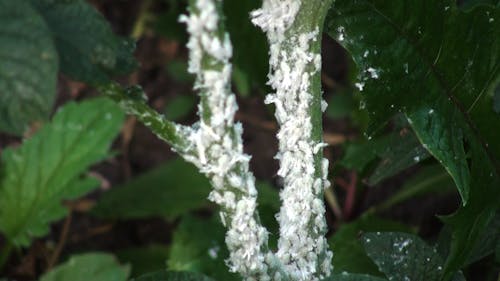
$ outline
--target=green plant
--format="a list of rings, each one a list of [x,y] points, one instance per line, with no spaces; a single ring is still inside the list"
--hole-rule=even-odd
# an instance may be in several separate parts
[[[177,26],[161,32],[182,41],[188,38],[188,72],[195,76],[194,89],[199,93],[198,122],[190,126],[173,122],[188,117],[195,100],[187,96],[177,96],[162,115],[148,104],[148,97],[139,85],[123,87],[111,77],[131,72],[137,64],[131,55],[135,44],[112,33],[109,25],[90,5],[81,0],[0,0],[0,91],[0,131],[27,137],[21,146],[2,151],[0,186],[0,228],[6,239],[0,265],[9,258],[12,248],[26,247],[49,232],[49,224],[67,215],[60,201],[77,198],[97,187],[96,180],[84,175],[90,165],[104,159],[123,118],[111,100],[135,117],[195,168],[175,159],[103,195],[90,214],[101,219],[135,219],[159,216],[168,221],[178,221],[168,252],[160,245],[116,253],[122,262],[131,262],[134,280],[327,280],[404,280],[457,281],[473,277],[470,265],[486,259],[488,280],[498,279],[500,239],[500,144],[498,99],[500,76],[500,3],[496,1],[468,1],[458,5],[454,1],[408,0],[396,2],[369,0],[264,0],[260,9],[245,0],[239,7],[231,1],[213,0],[167,1],[171,10],[158,21],[170,24],[186,4],[190,13],[179,17],[187,26],[187,35]],[[265,33],[269,46],[269,85],[273,91],[263,102],[274,105],[277,124],[279,176],[283,184],[280,207],[275,190],[257,182],[249,167],[250,156],[243,152],[243,126],[235,120],[238,99],[231,89],[232,80],[242,98],[263,90],[262,55],[264,49],[263,36],[250,27],[250,20]],[[358,71],[345,91],[344,103],[328,113],[334,118],[349,117],[360,130],[366,129],[366,136],[344,143],[344,155],[333,170],[333,181],[346,188],[344,205],[339,206],[338,193],[329,187],[329,161],[323,154],[324,143],[322,120],[327,104],[323,99],[321,46],[323,31],[347,49]],[[434,242],[420,239],[417,228],[378,217],[400,203],[423,196],[435,197],[456,192],[462,202],[454,214],[440,217],[445,226]],[[81,255],[42,276],[41,280],[93,279],[124,281],[131,277],[128,267],[121,266],[106,254]],[[108,97],[64,105],[47,124],[34,125],[47,119],[54,102],[57,70],[74,79],[88,83]],[[415,170],[398,191],[380,203],[367,207],[354,219],[353,204],[363,188],[372,188],[411,169]],[[132,34],[137,38],[146,30],[151,5],[156,1],[145,1]],[[328,239],[323,195],[341,224]],[[218,206],[219,218],[200,219],[192,210],[213,209],[203,198],[207,197]],[[167,270],[136,277],[152,269],[139,263],[132,252],[157,265],[166,262]],[[185,64],[177,62],[167,66],[174,79],[189,84],[190,77],[175,70]],[[346,170],[353,175],[350,184],[339,181]],[[251,49],[247,37],[259,47]],[[81,274],[77,271],[83,267],[91,269]],[[359,101],[359,111],[352,106]],[[276,221],[271,217],[279,210]],[[359,184],[357,177],[367,179]],[[234,51],[230,37],[236,42]]]

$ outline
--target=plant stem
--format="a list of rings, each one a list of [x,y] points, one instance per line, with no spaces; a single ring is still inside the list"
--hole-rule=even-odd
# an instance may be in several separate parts
[[[141,3],[139,12],[135,22],[130,36],[136,40],[140,39],[146,29],[146,26],[150,17],[149,10],[153,2],[152,0],[145,0]]]
[[[281,163],[277,174],[283,178],[284,187],[280,194],[282,206],[278,215],[280,230],[277,255],[284,265],[292,280],[319,280],[329,275],[331,270],[331,255],[324,237],[327,230],[324,214],[323,190],[327,183],[328,160],[323,158],[322,148],[325,144],[322,139],[322,110],[323,104],[321,86],[321,43],[324,18],[332,1],[326,0],[265,0],[261,9],[253,12],[253,22],[265,31],[270,45],[270,63],[269,84],[276,92],[267,96],[265,102],[275,104],[276,110],[275,115],[281,130],[277,134],[279,142],[279,151],[276,157]]]
[[[129,114],[135,115],[138,119],[160,138],[172,146],[175,150],[185,152],[187,151],[188,147],[187,137],[184,133],[187,129],[187,128],[170,121],[146,104],[147,98],[141,87],[135,86],[128,88],[124,88],[116,83],[111,83],[109,84],[100,86],[98,91],[112,99],[116,102]]]

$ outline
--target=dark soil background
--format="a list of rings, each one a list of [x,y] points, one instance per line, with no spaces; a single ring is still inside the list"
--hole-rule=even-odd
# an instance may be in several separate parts
[[[120,222],[99,220],[86,214],[103,192],[174,157],[168,145],[158,139],[132,117],[128,117],[122,131],[113,148],[117,153],[116,157],[91,168],[92,172],[103,180],[100,190],[80,200],[66,203],[72,214],[67,219],[53,225],[49,236],[38,240],[30,247],[13,254],[1,275],[17,280],[34,280],[49,268],[69,254],[87,251],[114,251],[126,248],[147,245],[153,242],[167,243],[171,240],[172,230],[176,222],[167,223],[161,218]],[[335,119],[325,117],[324,122],[325,137],[331,145],[325,150],[325,155],[330,159],[331,169],[336,175],[334,184],[340,205],[345,211],[342,220],[336,217],[329,207],[327,211],[331,234],[343,223],[352,220],[372,205],[382,201],[399,188],[419,168],[413,168],[374,187],[367,188],[360,177],[353,172],[339,169],[334,165],[343,154],[343,143],[360,137],[361,133],[349,118]],[[137,44],[136,56],[140,64],[139,70],[128,77],[119,78],[121,82],[130,84],[135,83],[142,85],[149,97],[151,105],[161,112],[166,104],[181,93],[193,93],[190,83],[177,81],[165,67],[173,60],[186,60],[187,52],[182,42],[168,38],[150,30],[145,30]],[[273,183],[278,188],[280,180],[276,177],[277,163],[273,158],[277,150],[277,143],[275,138],[276,126],[272,112],[263,102],[264,93],[256,93],[246,97],[239,96],[238,101],[240,109],[236,117],[244,124],[244,139],[246,152],[252,155],[252,169],[258,179]],[[435,214],[450,214],[459,205],[458,196],[452,195],[444,197],[429,196],[408,201],[392,208],[381,215],[386,218],[394,219],[419,228],[421,237],[435,239],[442,226]],[[331,39],[325,37],[323,51],[323,78],[326,101],[341,88],[350,87],[351,63],[345,51]],[[131,33],[141,9],[142,1],[108,0],[92,2],[110,22],[116,33],[127,36]],[[58,90],[58,106],[69,100],[81,100],[97,94],[92,88],[60,76]],[[20,143],[20,139],[0,134],[0,149]],[[156,16],[168,11],[168,4],[156,3],[150,9]],[[197,119],[195,109],[181,122],[190,124]],[[350,195],[348,207],[344,204]]]

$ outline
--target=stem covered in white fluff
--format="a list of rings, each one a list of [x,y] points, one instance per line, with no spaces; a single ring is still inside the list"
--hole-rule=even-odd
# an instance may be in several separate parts
[[[234,122],[234,115],[237,109],[235,96],[230,89],[232,48],[228,34],[224,31],[220,16],[220,0],[199,0],[190,2],[190,16],[182,16],[180,20],[186,23],[190,37],[188,44],[189,54],[189,71],[197,76],[195,87],[199,92],[201,99],[199,110],[200,121],[191,128],[182,127],[183,135],[188,135],[189,147],[178,152],[187,160],[193,163],[210,179],[214,188],[208,198],[221,206],[220,216],[222,221],[228,228],[226,240],[230,255],[228,262],[231,270],[239,273],[247,280],[271,280],[270,274],[276,271],[274,255],[267,248],[268,232],[260,223],[256,209],[257,205],[257,193],[254,176],[249,170],[250,156],[243,153],[242,140],[242,125]]]
[[[276,118],[281,127],[278,134],[279,144],[279,151],[276,157],[280,162],[279,174],[284,180],[284,188],[280,194],[282,205],[278,218],[280,226],[280,235],[277,256],[283,264],[285,270],[293,280],[318,280],[330,275],[332,253],[328,250],[325,235],[327,229],[324,216],[323,189],[330,185],[327,179],[328,161],[322,157],[321,112],[326,105],[321,98],[320,70],[321,66],[320,46],[322,25],[330,0],[264,0],[262,8],[253,12],[253,22],[266,32],[270,45],[270,71],[268,84],[272,86],[276,93],[266,96],[266,103],[273,103],[276,108]]]

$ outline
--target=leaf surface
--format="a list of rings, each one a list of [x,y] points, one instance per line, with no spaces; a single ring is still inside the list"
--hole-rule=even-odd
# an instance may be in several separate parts
[[[112,255],[101,253],[88,253],[85,254],[73,256],[66,262],[58,266],[41,277],[40,281],[90,281],[88,280],[97,281],[126,281],[129,274],[129,266],[121,266]]]
[[[225,237],[225,229],[220,222],[213,218],[209,219],[201,219],[191,216],[185,216],[175,231],[173,237],[170,254],[167,264],[168,270],[186,271],[199,272],[211,277],[218,281],[228,281],[239,280],[239,276],[228,271],[225,261],[229,255],[224,241]]]
[[[335,274],[327,278],[322,280],[323,281],[386,281],[387,279],[382,278],[369,275],[360,274],[356,274],[344,272],[345,273],[339,274]]]
[[[500,198],[500,186],[498,161],[500,154],[500,117],[493,109],[493,91],[500,77],[500,9],[482,4],[469,11],[461,11],[453,1],[416,0],[393,2],[378,0],[337,0],[330,12],[327,22],[327,32],[349,50],[360,71],[357,83],[363,86],[363,96],[371,121],[370,135],[381,128],[390,117],[399,112],[406,114],[417,136],[424,146],[445,168],[455,181],[464,205],[455,215],[445,220],[453,228],[452,247],[445,269],[447,280],[464,264],[495,211],[495,206]]]
[[[214,280],[198,273],[189,272],[171,271],[160,271],[158,272],[150,273],[137,278],[130,281],[214,281]]]
[[[61,218],[66,214],[66,210],[61,204],[62,200],[75,198],[84,194],[98,186],[98,182],[94,179],[82,176],[89,166],[101,160],[107,156],[109,147],[119,130],[123,120],[123,113],[111,100],[100,98],[78,103],[69,102],[57,112],[51,123],[39,130],[36,135],[29,139],[25,140],[19,148],[9,148],[3,151],[1,159],[0,196],[0,230],[17,246],[28,246],[32,238],[43,236],[49,231],[49,223]]]
[[[93,84],[108,82],[110,76],[122,75],[131,72],[136,66],[136,62],[133,56],[135,45],[133,41],[115,35],[106,19],[84,0],[30,0],[44,17],[52,33],[55,44],[60,57],[60,67],[62,72],[77,80]]]
[[[443,273],[443,261],[434,248],[428,245],[417,236],[405,233],[385,232],[379,232],[375,233],[368,233],[363,236],[363,244],[367,254],[377,265],[380,271],[384,273],[389,280],[401,280],[407,281],[416,280],[439,281]]]
[[[123,185],[115,187],[103,194],[92,212],[96,216],[103,218],[126,219],[134,219],[158,216],[162,216],[168,219],[174,219],[180,215],[207,205],[208,203],[207,197],[210,191],[210,184],[204,175],[200,174],[196,168],[191,164],[186,162],[180,158],[176,158],[154,169],[136,177]]]
[[[381,274],[374,263],[366,254],[359,237],[363,232],[382,231],[412,231],[408,227],[393,221],[386,220],[371,216],[364,216],[354,221],[343,225],[342,225],[332,237],[327,240],[334,253],[332,264],[334,265],[333,269],[333,273],[340,274],[344,272],[364,274],[368,274],[376,276],[380,276]]]
[[[43,18],[25,1],[0,0],[0,126],[0,130],[12,134],[21,135],[34,121],[43,121],[47,119],[54,102],[58,67],[58,56],[50,35],[50,31]]]

